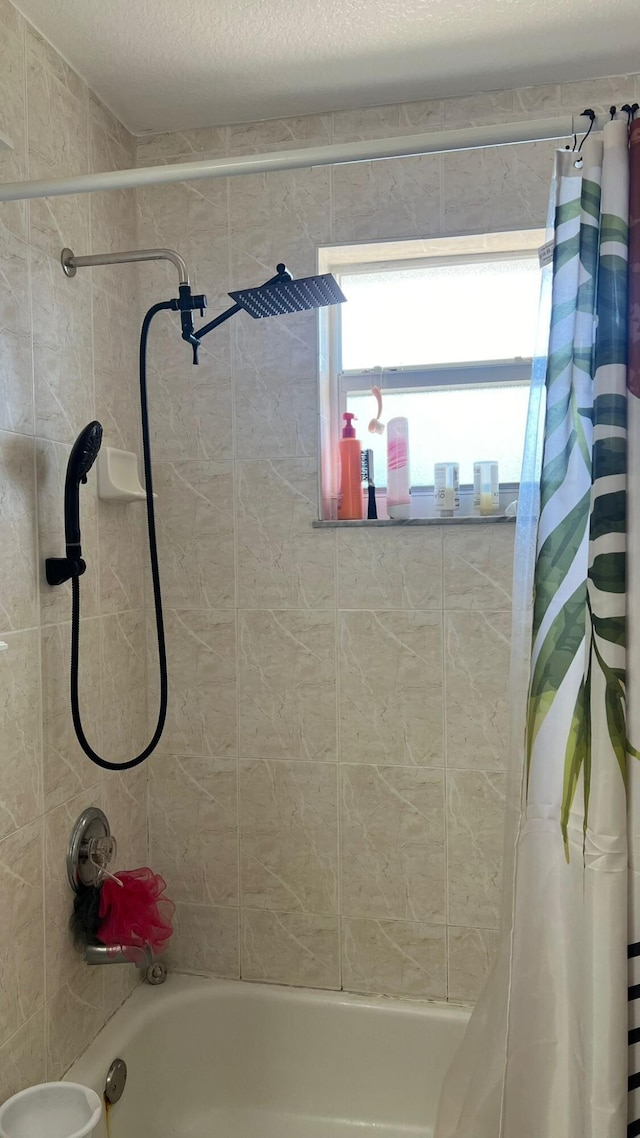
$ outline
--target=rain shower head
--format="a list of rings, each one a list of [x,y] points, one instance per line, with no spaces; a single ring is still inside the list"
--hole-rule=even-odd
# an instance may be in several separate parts
[[[232,299],[255,319],[263,318],[312,309],[343,303],[346,299],[332,274],[327,274],[293,280],[289,275],[282,272],[279,277],[261,286],[229,293]]]

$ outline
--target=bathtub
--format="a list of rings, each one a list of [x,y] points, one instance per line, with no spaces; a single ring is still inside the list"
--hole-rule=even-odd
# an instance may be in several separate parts
[[[171,974],[163,987],[140,986],[68,1072],[65,1078],[88,1085],[102,1095],[108,1067],[119,1056],[128,1064],[128,1081],[121,1100],[111,1107],[95,1138],[351,1138],[364,1128],[375,1128],[377,1138],[426,1138],[432,1134],[441,1080],[464,1032],[469,1011],[451,1006],[294,989]]]

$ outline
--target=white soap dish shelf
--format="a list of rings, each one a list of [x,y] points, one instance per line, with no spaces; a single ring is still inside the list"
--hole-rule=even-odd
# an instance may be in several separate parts
[[[97,466],[98,496],[101,500],[116,502],[127,502],[146,501],[147,496],[146,491],[140,482],[137,457],[135,453],[121,450],[103,445],[98,455]]]

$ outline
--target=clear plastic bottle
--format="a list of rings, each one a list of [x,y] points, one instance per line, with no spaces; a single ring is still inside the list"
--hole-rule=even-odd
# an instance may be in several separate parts
[[[387,511],[391,519],[406,520],[411,516],[410,481],[409,450],[409,426],[407,417],[395,417],[389,421],[387,428]]]
[[[436,463],[434,469],[434,483],[435,505],[441,517],[453,517],[460,505],[459,490],[459,463]]]
[[[340,486],[338,504],[338,520],[359,520],[363,518],[363,504],[361,458],[361,444],[357,438],[355,429],[352,425],[352,421],[356,416],[346,411],[343,415],[345,422],[339,446],[340,474]]]
[[[489,516],[498,512],[500,504],[498,463],[492,461],[474,462],[474,509],[484,516]]]

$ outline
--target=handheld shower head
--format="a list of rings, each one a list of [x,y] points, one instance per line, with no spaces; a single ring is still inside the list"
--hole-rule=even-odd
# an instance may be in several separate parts
[[[81,575],[86,567],[81,554],[80,509],[79,491],[81,483],[86,483],[88,474],[96,459],[102,442],[103,430],[102,425],[96,421],[92,421],[80,433],[73,446],[68,460],[65,484],[64,509],[66,558],[47,558],[46,563],[46,575],[48,583],[52,585],[60,584],[72,577]]]
[[[68,461],[65,485],[65,541],[67,549],[67,556],[81,556],[79,510],[79,491],[80,483],[86,483],[88,474],[96,459],[102,442],[103,430],[102,425],[96,421],[92,421],[81,431],[72,448]]]
[[[102,425],[97,421],[92,421],[81,431],[72,448],[69,459],[67,471],[67,480],[86,483],[87,476],[97,457],[102,443],[103,431]]]

